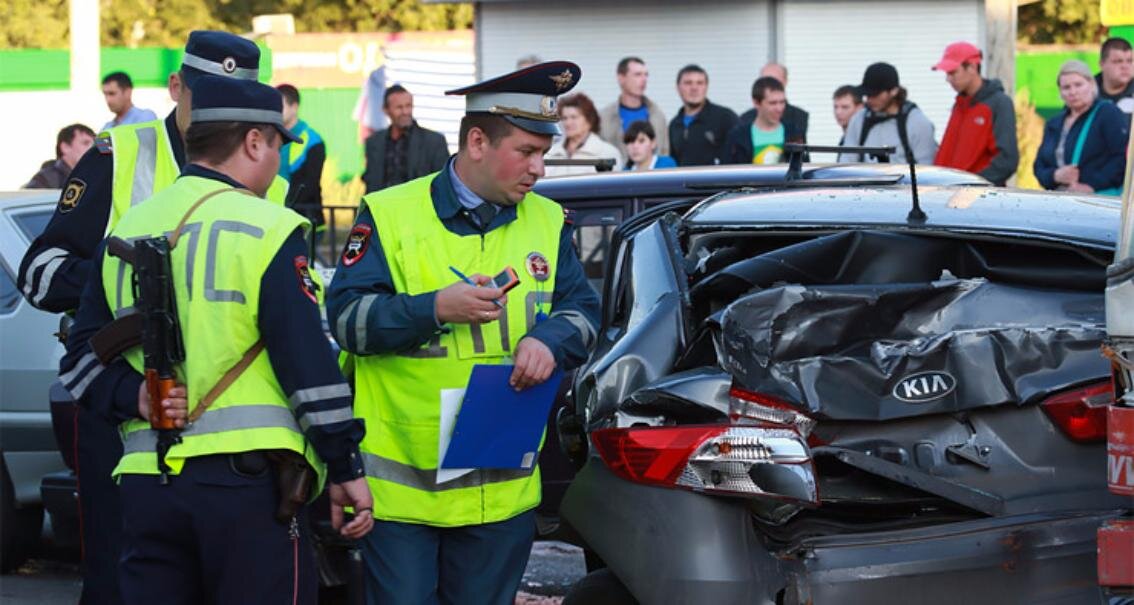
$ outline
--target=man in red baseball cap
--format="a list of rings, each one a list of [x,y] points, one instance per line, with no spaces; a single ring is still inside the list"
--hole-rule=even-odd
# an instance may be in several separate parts
[[[976,46],[964,41],[952,43],[946,47],[942,57],[931,69],[945,72],[947,81],[958,94],[942,141],[935,159],[935,165],[955,168],[979,174],[1000,187],[1016,172],[1019,156],[1017,144],[1014,106],[999,80],[984,79],[979,72],[983,53]]]

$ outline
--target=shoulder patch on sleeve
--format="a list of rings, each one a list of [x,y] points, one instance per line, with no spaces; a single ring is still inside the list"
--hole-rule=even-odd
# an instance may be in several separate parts
[[[300,290],[314,303],[318,304],[317,287],[310,273],[307,257],[301,255],[295,257],[293,261],[295,267]]]
[[[573,225],[575,220],[575,211],[571,209],[565,207],[563,208],[564,220],[565,224],[569,225]]]
[[[61,214],[67,213],[74,209],[78,204],[88,185],[82,180],[77,178],[71,178],[63,190],[56,210]]]
[[[366,224],[356,224],[352,229],[348,237],[341,259],[342,264],[349,267],[358,262],[367,251],[370,241],[370,237],[372,233],[372,228]]]
[[[101,154],[107,155],[112,153],[112,140],[109,134],[103,133],[96,138],[95,144]]]

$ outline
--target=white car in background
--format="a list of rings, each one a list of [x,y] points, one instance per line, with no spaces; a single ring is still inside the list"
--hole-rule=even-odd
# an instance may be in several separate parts
[[[40,488],[41,480],[46,474],[67,470],[53,431],[48,392],[56,378],[63,347],[53,335],[59,330],[60,316],[34,309],[15,287],[20,262],[31,241],[45,228],[53,213],[59,194],[58,190],[26,190],[0,193],[0,571],[7,572],[20,565],[38,542],[43,522],[43,509]]]

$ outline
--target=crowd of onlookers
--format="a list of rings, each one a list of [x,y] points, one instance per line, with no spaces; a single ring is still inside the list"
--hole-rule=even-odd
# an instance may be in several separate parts
[[[698,65],[687,65],[676,73],[676,88],[683,104],[671,120],[646,94],[649,73],[644,59],[632,56],[622,59],[615,68],[620,96],[600,110],[583,92],[560,99],[559,109],[564,135],[545,157],[551,159],[613,160],[617,169],[634,170],[678,166],[729,164],[771,164],[785,161],[784,144],[807,142],[809,113],[788,101],[788,68],[775,62],[765,65],[750,89],[753,107],[740,114],[708,100],[709,74]],[[1005,185],[1016,171],[1019,163],[1014,102],[999,81],[982,76],[983,52],[967,41],[948,45],[933,69],[942,72],[957,96],[939,142],[934,124],[909,96],[894,65],[882,61],[866,67],[860,84],[839,86],[833,93],[832,110],[843,132],[839,147],[894,147],[890,157],[852,149],[838,155],[839,162],[910,161],[964,170],[981,175],[996,185]],[[1046,123],[1044,138],[1033,167],[1038,182],[1050,189],[1113,194],[1122,185],[1126,162],[1125,149],[1134,102],[1134,51],[1124,38],[1110,38],[1101,46],[1099,75],[1094,75],[1082,61],[1067,61],[1056,79],[1065,108]],[[548,166],[548,175],[594,171],[593,166]]]
[[[670,167],[728,164],[773,164],[785,161],[785,144],[808,142],[809,112],[788,101],[788,68],[775,62],[764,65],[751,87],[752,106],[739,114],[708,99],[710,76],[701,66],[690,64],[677,71],[675,85],[682,104],[671,120],[646,94],[650,74],[644,59],[630,55],[617,63],[618,98],[600,108],[583,92],[558,99],[562,132],[544,158],[551,160],[604,160],[616,170],[645,170]],[[908,95],[894,66],[884,61],[867,66],[860,83],[838,86],[832,97],[833,117],[842,129],[840,162],[912,161],[975,172],[997,185],[1005,185],[1016,171],[1019,160],[1014,103],[999,81],[982,76],[983,53],[969,42],[948,44],[934,68],[957,93],[950,117],[938,140],[936,126]],[[1066,61],[1056,80],[1065,107],[1047,122],[1033,168],[1037,181],[1047,189],[1114,194],[1122,188],[1126,162],[1126,145],[1134,103],[1134,51],[1126,39],[1110,38],[1101,45],[1100,72],[1096,75],[1081,61]],[[449,155],[444,135],[419,126],[413,116],[413,95],[398,83],[386,90],[381,105],[390,125],[366,137],[364,183],[368,193],[442,169]],[[303,131],[304,143],[285,150],[280,174],[305,184],[299,206],[312,206],[312,215],[318,215],[319,177],[325,153],[319,134],[297,118],[299,93],[293,86],[280,85],[292,126]],[[61,187],[70,169],[94,141],[94,131],[78,123],[59,131],[55,159],[46,161],[27,187]],[[102,128],[157,119],[151,111],[137,108],[131,101],[132,82],[127,74],[117,71],[103,79],[103,93],[114,118]],[[549,176],[595,171],[599,162],[552,162],[545,169]],[[857,147],[894,147],[895,153],[885,157]],[[522,58],[518,68],[540,61],[535,56]]]

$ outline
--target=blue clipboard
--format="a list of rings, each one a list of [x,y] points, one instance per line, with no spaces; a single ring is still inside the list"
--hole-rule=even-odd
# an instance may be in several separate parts
[[[540,444],[549,413],[564,373],[558,369],[543,383],[518,392],[508,384],[514,365],[476,365],[471,374],[450,442],[440,468],[531,469],[537,461]]]

